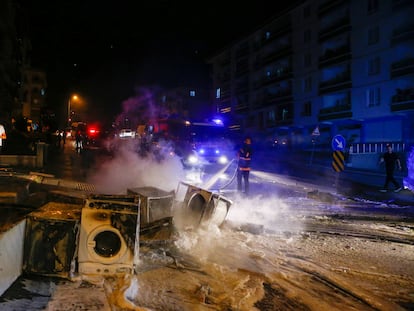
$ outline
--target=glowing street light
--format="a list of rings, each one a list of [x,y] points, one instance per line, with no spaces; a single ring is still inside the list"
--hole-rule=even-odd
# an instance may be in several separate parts
[[[72,119],[71,116],[72,115],[71,108],[72,100],[75,101],[79,100],[78,99],[78,97],[75,93],[74,95],[70,96],[68,102],[68,126],[72,125],[71,124]]]

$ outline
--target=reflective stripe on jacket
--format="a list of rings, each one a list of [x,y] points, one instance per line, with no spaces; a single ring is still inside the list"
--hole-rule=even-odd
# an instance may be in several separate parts
[[[240,148],[238,156],[239,160],[238,159],[238,164],[239,170],[246,171],[250,171],[251,157],[251,151],[248,149],[250,148],[242,147],[244,148]]]

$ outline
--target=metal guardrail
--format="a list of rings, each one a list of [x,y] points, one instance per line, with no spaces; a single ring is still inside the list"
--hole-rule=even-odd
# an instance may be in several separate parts
[[[382,142],[378,143],[354,143],[350,144],[349,149],[349,154],[357,154],[382,153],[386,151],[386,147],[389,143],[390,144],[395,152],[405,152],[406,150],[406,144],[402,142]]]

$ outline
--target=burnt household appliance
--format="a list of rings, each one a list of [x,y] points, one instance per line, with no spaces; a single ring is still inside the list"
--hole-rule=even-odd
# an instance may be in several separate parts
[[[127,189],[127,194],[136,196],[139,200],[140,204],[140,244],[148,240],[168,240],[173,232],[172,215],[172,208],[174,197],[174,191],[168,192],[155,187],[145,186],[147,187],[140,187]]]
[[[179,227],[194,226],[196,227],[202,224],[214,224],[219,226],[224,222],[226,217],[233,202],[220,194],[211,192],[211,191],[184,182],[180,182],[177,188],[175,195],[173,207],[174,219]]]
[[[78,257],[79,273],[84,274],[106,274],[133,273],[138,262],[139,250],[139,231],[140,225],[139,214],[139,202],[136,198],[129,196],[124,198],[116,196],[103,195],[99,196],[94,196],[86,199],[82,209],[78,251]]]
[[[150,223],[163,218],[172,216],[172,207],[174,196],[174,191],[169,192],[153,187],[140,187],[134,188],[127,189],[127,195],[135,195],[139,197],[140,203],[140,219],[141,225],[145,224]]]
[[[23,266],[22,269],[24,273],[69,278],[76,272],[76,266],[77,246],[79,235],[82,204],[74,204],[54,202],[49,202],[26,216],[26,222],[24,246]]]

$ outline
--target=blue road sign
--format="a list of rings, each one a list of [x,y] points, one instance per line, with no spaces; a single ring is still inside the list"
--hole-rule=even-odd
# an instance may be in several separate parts
[[[335,136],[334,136],[331,143],[332,147],[333,150],[338,151],[344,151],[346,146],[346,143],[345,138],[341,135],[337,135]]]

